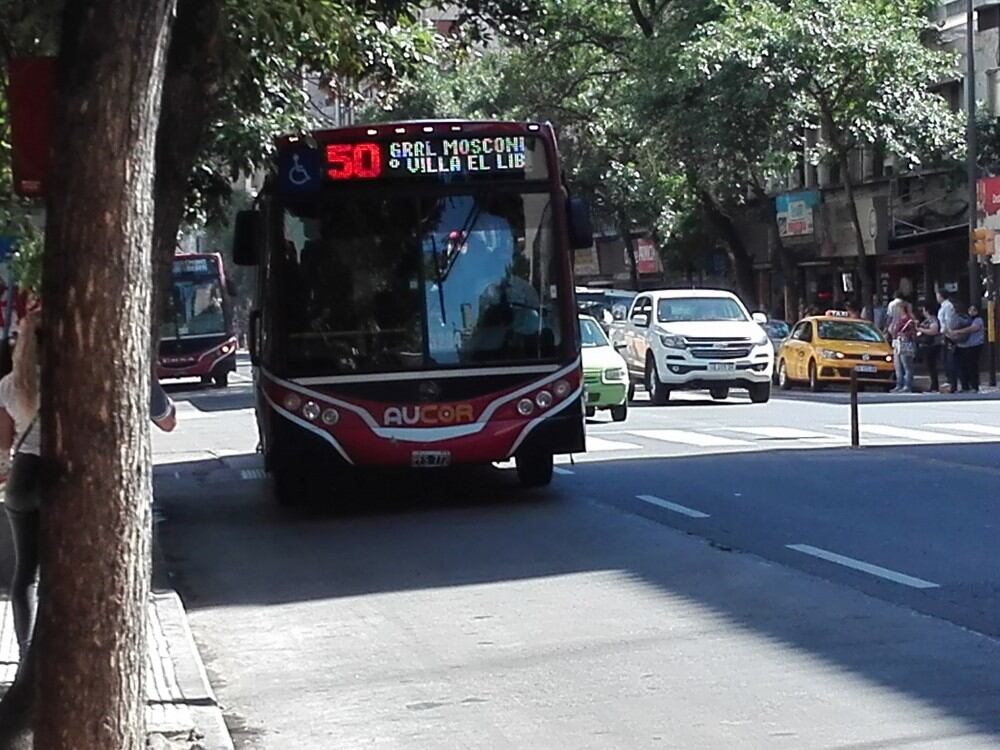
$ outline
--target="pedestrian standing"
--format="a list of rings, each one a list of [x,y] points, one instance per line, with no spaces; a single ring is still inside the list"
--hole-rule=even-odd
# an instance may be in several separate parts
[[[914,364],[916,349],[916,341],[917,325],[912,313],[912,306],[903,299],[895,311],[891,330],[897,385],[891,392],[913,392]]]
[[[4,509],[11,529],[15,561],[10,588],[10,597],[15,633],[22,661],[30,643],[35,611],[33,591],[38,567],[38,548],[41,469],[39,428],[37,424],[39,404],[38,339],[39,310],[26,315],[20,322],[18,340],[13,357],[13,370],[0,380],[0,451],[6,458],[13,454],[6,477]]]
[[[0,456],[13,455],[8,472],[0,472],[6,477],[4,509],[12,532],[15,562],[10,588],[10,597],[15,633],[22,661],[27,653],[32,637],[37,601],[33,587],[37,589],[40,513],[43,509],[41,442],[39,419],[40,397],[39,347],[41,310],[37,308],[22,318],[13,357],[13,370],[0,380]],[[176,424],[175,407],[154,377],[150,397],[150,415],[153,422],[163,431],[172,431]]]
[[[958,361],[961,386],[964,391],[979,392],[979,365],[981,352],[985,344],[985,325],[976,305],[970,305],[968,309],[968,324],[953,330],[953,334],[956,338],[956,353]]]
[[[889,304],[886,311],[886,315],[883,323],[885,331],[891,331],[896,324],[903,305],[906,303],[905,296],[902,290],[898,289],[895,293],[893,299]]]
[[[943,338],[942,348],[944,371],[949,387],[949,391],[953,393],[957,391],[959,382],[958,373],[958,358],[956,352],[955,342],[951,335],[957,321],[956,309],[947,291],[940,290],[935,294],[939,305],[938,317],[940,332]]]
[[[925,305],[920,308],[920,319],[917,331],[917,346],[918,356],[926,365],[930,381],[930,392],[939,392],[939,383],[938,364],[942,348],[943,337],[941,333],[940,324],[935,311],[930,305]]]

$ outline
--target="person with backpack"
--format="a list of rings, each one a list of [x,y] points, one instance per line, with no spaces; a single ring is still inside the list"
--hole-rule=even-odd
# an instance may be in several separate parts
[[[892,392],[913,392],[917,326],[910,303],[901,299],[892,317],[892,323],[890,329],[893,349],[897,383]]]

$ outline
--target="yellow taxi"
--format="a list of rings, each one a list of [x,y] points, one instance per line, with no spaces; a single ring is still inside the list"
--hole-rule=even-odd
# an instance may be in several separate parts
[[[827,311],[824,315],[810,316],[799,321],[781,345],[777,353],[776,376],[779,387],[787,391],[796,382],[807,383],[812,391],[821,390],[825,383],[849,383],[852,368],[856,371],[859,383],[890,389],[895,385],[895,375],[892,348],[880,331],[870,322],[849,316],[847,312]]]

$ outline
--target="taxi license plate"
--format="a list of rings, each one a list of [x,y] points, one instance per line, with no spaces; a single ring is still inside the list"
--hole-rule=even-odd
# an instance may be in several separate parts
[[[449,466],[451,462],[451,455],[450,451],[413,451],[411,454],[411,466],[415,468],[436,468]]]
[[[877,373],[878,370],[876,366],[872,365],[855,365],[855,371],[861,374],[872,374]]]
[[[735,363],[708,363],[708,372],[731,371],[735,371]]]

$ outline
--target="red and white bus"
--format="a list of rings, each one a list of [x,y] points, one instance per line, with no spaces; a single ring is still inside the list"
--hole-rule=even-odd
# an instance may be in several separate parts
[[[178,254],[173,261],[172,282],[161,325],[157,375],[159,379],[199,377],[205,384],[213,382],[220,387],[228,385],[228,375],[236,369],[237,341],[234,330],[232,302],[221,256],[217,254]]]
[[[266,469],[274,474],[278,500],[292,503],[333,465],[433,467],[497,462],[513,457],[522,484],[541,485],[551,480],[553,455],[584,451],[581,363],[570,250],[592,242],[587,203],[569,198],[562,181],[554,132],[549,124],[500,122],[430,121],[351,127],[278,139],[277,172],[267,180],[254,211],[237,216],[234,253],[237,263],[259,265],[256,303],[250,317],[250,346],[258,397],[257,412]]]

